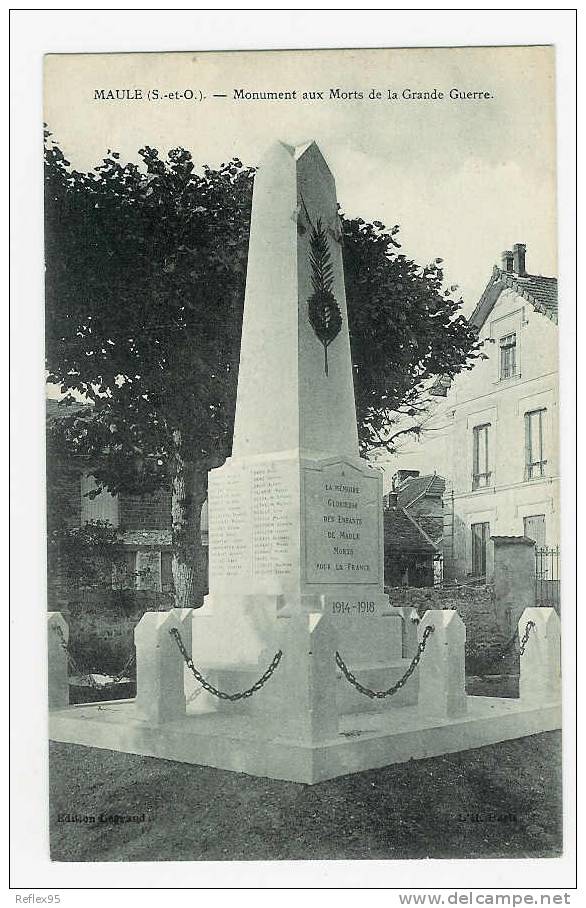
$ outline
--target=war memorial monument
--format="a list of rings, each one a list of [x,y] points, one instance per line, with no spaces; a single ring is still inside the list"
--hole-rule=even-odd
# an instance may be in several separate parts
[[[472,748],[560,727],[559,618],[551,608],[526,609],[518,626],[523,649],[519,699],[466,696],[464,659],[465,627],[456,611],[431,609],[421,619],[414,610],[394,608],[384,590],[383,563],[382,472],[359,455],[340,228],[334,179],[316,143],[294,147],[278,142],[269,150],[255,178],[232,457],[209,475],[209,593],[201,609],[146,613],[136,627],[137,698],[69,707],[66,654],[60,641],[67,640],[67,626],[58,612],[49,615],[50,737],[54,740],[210,766],[271,778],[310,783],[393,763]],[[195,674],[202,693],[187,704],[185,674]]]

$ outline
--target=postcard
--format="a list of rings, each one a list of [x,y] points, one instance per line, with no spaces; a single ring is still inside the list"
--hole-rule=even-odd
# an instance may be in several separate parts
[[[558,858],[562,854],[560,594],[561,581],[555,55],[551,46],[165,53],[47,54],[44,66],[48,636],[51,859],[56,862],[402,860]]]

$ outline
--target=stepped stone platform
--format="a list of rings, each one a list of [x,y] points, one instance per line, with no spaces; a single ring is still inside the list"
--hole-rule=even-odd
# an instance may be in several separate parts
[[[188,706],[186,717],[155,726],[137,715],[134,700],[114,701],[55,710],[50,715],[50,736],[52,740],[206,766],[280,780],[312,784],[343,775],[417,759],[465,750],[561,728],[561,707],[559,703],[533,704],[514,699],[479,697],[467,697],[467,713],[456,717],[437,716],[416,706],[393,709],[383,713],[355,713],[340,717],[339,734],[315,744],[306,744],[284,736],[262,739],[246,715],[194,714]]]
[[[559,620],[551,609],[525,608],[519,627],[522,655],[519,701],[465,696],[465,627],[456,610],[431,608],[424,616],[392,606],[384,590],[383,476],[380,468],[360,456],[343,266],[342,237],[334,177],[315,142],[295,146],[278,141],[261,161],[254,183],[232,455],[208,476],[209,590],[202,608],[145,613],[135,630],[137,699],[68,708],[67,626],[59,612],[49,615],[49,681],[50,733],[53,740],[163,758],[307,784],[388,764],[474,748],[559,727]],[[191,705],[185,701],[185,666],[205,690]]]

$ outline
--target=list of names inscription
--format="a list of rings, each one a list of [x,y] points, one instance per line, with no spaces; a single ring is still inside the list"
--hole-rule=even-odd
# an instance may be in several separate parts
[[[291,575],[294,568],[296,547],[294,493],[290,465],[271,462],[226,470],[209,484],[209,522],[210,578],[255,576],[262,577]]]

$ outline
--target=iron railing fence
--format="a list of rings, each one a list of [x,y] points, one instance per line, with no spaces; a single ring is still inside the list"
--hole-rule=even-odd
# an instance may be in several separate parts
[[[535,599],[537,605],[554,607],[559,609],[560,599],[561,567],[560,545],[556,546],[546,546],[536,547],[535,552],[536,567],[535,576]]]

